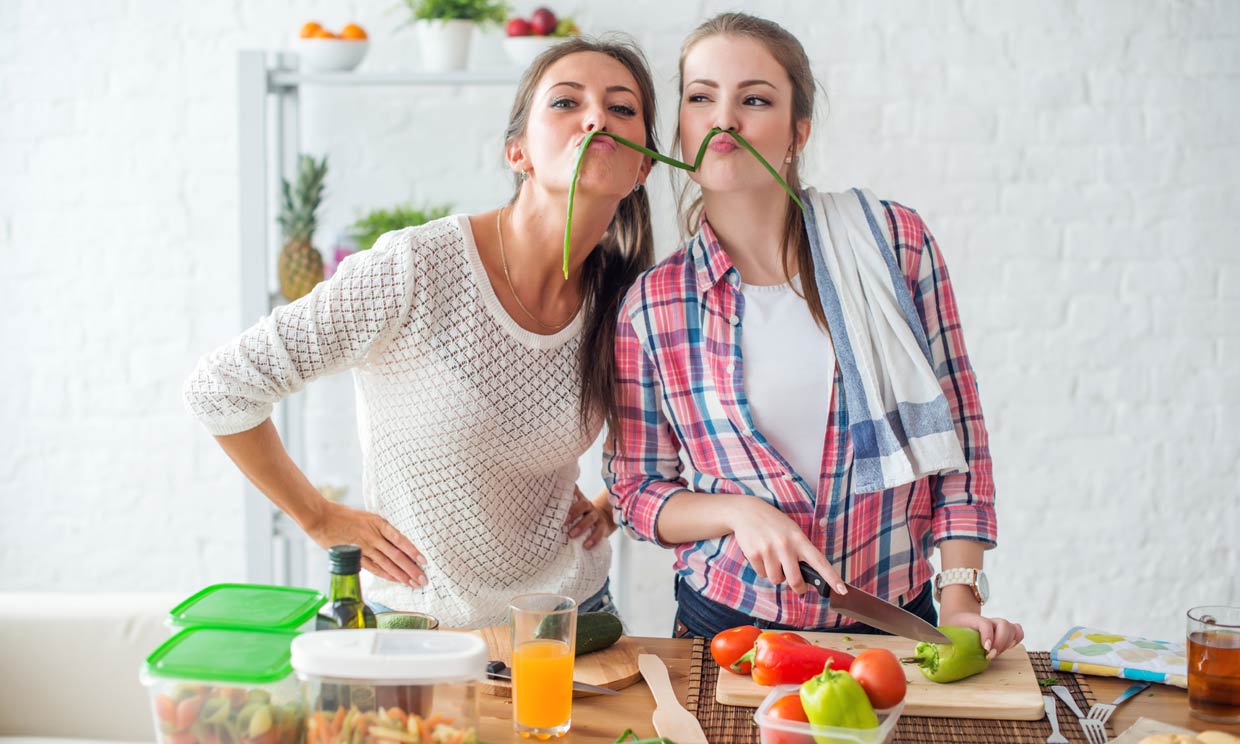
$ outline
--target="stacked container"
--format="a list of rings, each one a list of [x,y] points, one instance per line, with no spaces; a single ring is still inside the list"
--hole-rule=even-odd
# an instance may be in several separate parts
[[[157,739],[162,744],[301,744],[304,737],[304,701],[290,662],[290,643],[300,632],[315,629],[317,612],[327,600],[322,593],[313,590],[250,584],[217,584],[201,590],[170,610],[166,623],[175,634],[150,655],[139,677],[150,692]]]

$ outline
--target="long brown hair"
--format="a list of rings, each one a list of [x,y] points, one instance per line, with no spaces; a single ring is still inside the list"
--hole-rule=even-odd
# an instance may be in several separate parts
[[[650,204],[645,188],[638,188],[622,199],[604,235],[584,263],[580,280],[586,317],[578,358],[578,370],[581,382],[579,414],[582,426],[588,426],[594,416],[601,414],[612,433],[620,430],[616,396],[615,341],[616,321],[622,301],[629,287],[641,272],[652,265],[654,256]],[[558,60],[575,53],[590,52],[605,54],[622,64],[632,75],[637,84],[641,105],[647,148],[657,151],[655,124],[655,88],[644,54],[632,41],[615,36],[600,39],[576,37],[559,43],[540,54],[525,72],[519,84],[505,133],[505,144],[523,136],[527,126],[534,93],[547,69]],[[516,177],[517,190],[511,199],[516,200],[522,182]]]
[[[683,103],[684,79],[684,64],[688,54],[696,44],[707,38],[719,35],[748,38],[760,42],[787,73],[792,86],[792,114],[790,127],[795,145],[797,122],[813,119],[816,85],[806,52],[795,36],[775,22],[742,13],[730,12],[717,15],[704,22],[688,35],[682,45],[679,61],[678,93]],[[791,260],[795,257],[800,274],[802,290],[812,316],[821,328],[827,330],[827,321],[819,299],[813,268],[812,250],[800,208],[789,197],[784,214],[782,264],[786,280],[791,281]],[[700,228],[704,206],[700,191],[690,200],[691,180],[680,190],[678,206],[683,228],[690,236]],[[792,162],[786,166],[785,181],[798,194],[801,189],[798,167],[800,156],[794,145],[791,154]],[[680,147],[680,129],[678,120],[673,148]]]

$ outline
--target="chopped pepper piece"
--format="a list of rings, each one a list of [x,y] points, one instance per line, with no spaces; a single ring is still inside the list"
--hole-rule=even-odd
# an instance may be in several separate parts
[[[851,666],[854,657],[841,651],[813,645],[797,633],[765,631],[759,635],[751,651],[737,660],[736,665],[752,662],[752,678],[758,685],[771,686],[783,684],[801,684],[818,674],[829,662],[835,669],[846,670]]]
[[[979,634],[975,629],[952,626],[942,626],[938,628],[951,640],[951,644],[936,644],[921,642],[915,648],[915,655],[909,660],[917,663],[921,672],[928,680],[939,683],[950,683],[978,674],[986,670],[989,664],[986,650],[982,647]]]

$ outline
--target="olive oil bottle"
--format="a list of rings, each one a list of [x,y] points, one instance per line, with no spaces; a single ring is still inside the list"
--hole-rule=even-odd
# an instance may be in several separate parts
[[[377,624],[375,616],[370,608],[363,602],[359,578],[362,554],[360,547],[349,544],[332,546],[329,550],[329,559],[331,578],[328,604],[319,612],[320,629],[376,628]]]

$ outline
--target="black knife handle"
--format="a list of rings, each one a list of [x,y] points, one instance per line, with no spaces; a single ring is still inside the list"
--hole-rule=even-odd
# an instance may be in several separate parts
[[[813,568],[807,563],[802,561],[798,564],[804,580],[819,593],[822,597],[829,598],[832,592],[831,588],[825,579]]]

